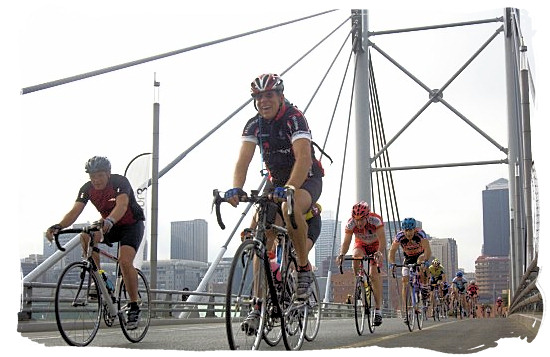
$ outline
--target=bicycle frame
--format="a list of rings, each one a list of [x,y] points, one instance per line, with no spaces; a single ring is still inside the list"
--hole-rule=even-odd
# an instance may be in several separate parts
[[[417,322],[418,328],[422,330],[422,325],[424,317],[422,311],[419,311],[419,304],[421,297],[420,280],[417,269],[421,264],[416,263],[412,264],[394,264],[394,267],[404,267],[408,268],[409,272],[408,277],[408,285],[410,289],[411,294],[411,306],[414,312]],[[405,307],[405,309],[407,316],[407,324],[409,328],[409,331],[413,332],[414,321],[410,321],[411,316],[409,316],[409,313]],[[395,277],[395,271],[392,272],[394,279]],[[405,302],[408,296],[405,296]]]

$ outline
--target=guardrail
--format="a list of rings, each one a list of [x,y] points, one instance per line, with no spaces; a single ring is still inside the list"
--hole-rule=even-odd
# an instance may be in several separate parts
[[[537,265],[538,259],[538,253],[534,259],[526,270],[525,274],[524,274],[518,287],[514,293],[509,309],[509,314],[529,312],[538,312],[542,313],[543,307],[543,302],[542,295],[536,285],[539,269]]]
[[[163,323],[177,323],[192,319],[220,318],[220,322],[224,322],[221,318],[225,316],[225,294],[174,290],[152,289],[150,294],[154,297],[151,301],[152,313],[152,321],[167,320]],[[57,283],[23,282],[23,289],[21,309],[18,315],[18,332],[29,330],[29,325],[42,323],[40,327],[32,327],[34,331],[55,328],[55,319],[54,298]],[[322,302],[322,318],[354,318],[354,313],[353,305],[340,303]],[[201,301],[196,302],[182,301],[182,295],[190,296],[195,295],[202,296]],[[382,312],[385,317],[397,317],[397,312],[385,308]],[[180,318],[184,313],[189,313],[186,318]]]

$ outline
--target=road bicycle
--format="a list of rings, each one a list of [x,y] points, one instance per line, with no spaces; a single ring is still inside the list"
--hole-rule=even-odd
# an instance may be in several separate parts
[[[463,319],[466,313],[466,309],[463,302],[465,299],[464,294],[465,296],[465,292],[458,291],[456,297],[454,304],[454,312],[455,318],[459,319]]]
[[[475,295],[471,295],[470,298],[470,308],[469,315],[473,318],[477,318],[477,296]]]
[[[225,307],[226,332],[230,349],[258,350],[263,339],[269,346],[275,346],[282,339],[287,350],[299,350],[306,338],[309,309],[317,309],[317,315],[320,319],[320,304],[310,306],[312,299],[301,301],[296,299],[297,281],[297,263],[294,249],[286,228],[275,224],[276,215],[282,213],[278,204],[267,194],[260,195],[258,190],[252,190],[250,196],[245,194],[239,197],[240,202],[247,202],[255,204],[257,225],[252,238],[243,241],[234,255],[228,278]],[[280,262],[281,282],[276,282],[271,270],[267,246],[267,230],[275,231],[281,246]],[[217,221],[221,228],[225,229],[220,212],[220,204],[228,201],[221,197],[218,190],[214,190],[213,204],[216,208]],[[296,228],[293,209],[294,190],[287,189],[287,206],[292,225]],[[259,311],[259,324],[257,328],[249,324],[247,318],[253,310]],[[318,325],[308,335],[312,340],[317,335]],[[316,299],[319,300],[318,291]]]
[[[89,238],[82,260],[73,262],[64,268],[58,280],[55,295],[55,316],[58,329],[65,342],[73,346],[85,346],[91,343],[100,328],[100,323],[102,319],[107,327],[113,327],[117,318],[124,335],[128,340],[135,343],[141,341],[145,336],[149,328],[151,312],[149,284],[145,276],[140,270],[136,268],[137,274],[139,299],[138,303],[141,311],[137,328],[130,329],[127,325],[128,304],[130,300],[120,269],[117,258],[98,247],[93,238]],[[109,289],[104,278],[92,258],[93,250],[116,263],[116,281],[113,289]],[[59,234],[74,233],[87,234],[91,237],[94,232],[102,232],[101,222],[95,222],[82,228],[73,228],[60,230],[54,236],[58,250],[65,251],[59,241]]]
[[[440,295],[440,287],[439,283],[435,283],[437,284],[433,284],[434,289],[432,291],[432,313],[434,321],[440,321],[443,315],[443,309],[444,309],[441,296]]]
[[[415,319],[419,330],[422,329],[424,319],[421,302],[421,294],[420,279],[417,268],[423,264],[413,263],[411,264],[394,264],[394,267],[406,267],[409,271],[409,277],[408,282],[405,288],[405,303],[406,323],[410,332],[414,331]],[[395,279],[395,271],[393,268],[392,274]]]
[[[374,291],[371,280],[370,275],[371,261],[376,261],[373,255],[369,255],[362,258],[356,258],[348,256],[343,257],[343,260],[359,261],[360,267],[355,277],[354,298],[354,314],[356,330],[359,336],[363,335],[366,319],[370,333],[374,333],[375,329],[374,321],[375,319],[375,309],[373,305],[374,297]],[[341,275],[343,273],[342,263],[339,267]],[[367,267],[365,271],[364,264],[365,260],[367,263]],[[380,269],[377,265],[378,272],[380,273]]]

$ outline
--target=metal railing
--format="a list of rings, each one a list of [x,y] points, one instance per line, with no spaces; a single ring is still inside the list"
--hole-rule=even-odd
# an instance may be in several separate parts
[[[513,295],[509,309],[509,314],[531,312],[538,312],[542,313],[543,307],[543,302],[542,295],[537,286],[537,280],[539,269],[537,265],[538,258],[538,254],[536,254],[534,259],[526,270],[518,286]]]

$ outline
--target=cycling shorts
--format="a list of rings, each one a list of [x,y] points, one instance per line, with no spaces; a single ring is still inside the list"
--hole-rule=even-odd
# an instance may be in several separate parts
[[[137,221],[136,223],[129,225],[119,225],[121,226],[114,225],[108,233],[104,235],[104,242],[113,243],[120,242],[120,246],[124,246],[124,245],[133,247],[137,251],[140,245],[143,238],[145,225],[143,221]]]
[[[360,241],[355,239],[354,250],[360,250],[363,254],[363,256],[367,256],[375,254],[378,250],[379,246],[379,244],[377,240],[376,243],[370,244],[364,244]],[[376,261],[372,260],[370,261],[371,265],[377,265]]]

